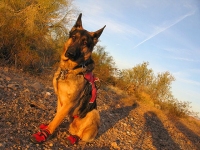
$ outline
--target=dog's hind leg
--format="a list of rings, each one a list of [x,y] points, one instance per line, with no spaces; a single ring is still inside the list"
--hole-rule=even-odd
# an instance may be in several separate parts
[[[82,122],[77,121],[73,121],[70,125],[69,130],[70,136],[67,137],[67,141],[68,143],[73,145],[74,144],[78,142],[84,149],[85,144],[88,142],[89,142],[93,141],[97,134],[98,130],[98,126],[94,125],[96,124],[90,125],[89,125],[85,128],[86,127],[81,128],[82,124],[79,124]]]
[[[93,125],[89,127],[84,130],[81,137],[80,136],[81,140],[81,141],[86,142],[90,142],[94,140],[98,132],[98,127],[95,125]]]
[[[96,135],[97,135],[100,123],[100,117],[98,111],[94,109],[94,110],[88,113],[85,117],[81,119],[82,118],[75,118],[72,123],[71,123],[69,127],[69,131],[71,135],[75,135],[79,137],[80,138],[82,142],[90,142],[95,139]]]

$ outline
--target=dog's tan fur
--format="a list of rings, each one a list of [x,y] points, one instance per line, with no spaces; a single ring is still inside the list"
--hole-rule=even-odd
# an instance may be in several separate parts
[[[92,112],[87,113],[86,117],[84,117],[83,119],[77,118],[76,117],[70,125],[69,130],[69,131],[72,135],[76,135],[81,138],[82,142],[83,141],[89,142],[93,140],[97,134],[100,123],[100,119],[99,112],[95,109],[91,111]]]
[[[81,13],[78,19],[71,31],[72,32],[76,30],[79,31],[86,31],[89,37],[89,38],[93,40],[92,47],[88,48],[87,46],[83,46],[81,50],[84,54],[83,58],[79,58],[75,61],[70,59],[65,55],[70,46],[76,45],[75,40],[73,42],[73,37],[69,37],[64,46],[64,49],[61,55],[61,59],[60,64],[58,69],[54,75],[53,82],[54,89],[58,99],[57,104],[57,112],[53,120],[49,124],[47,128],[50,131],[51,135],[54,131],[61,123],[65,117],[70,115],[70,117],[78,114],[79,106],[77,106],[77,100],[84,94],[83,92],[87,82],[84,77],[81,73],[91,72],[94,68],[94,62],[83,68],[82,67],[76,68],[78,66],[83,62],[88,61],[91,57],[92,51],[94,46],[97,42],[105,26],[101,29],[95,32],[89,32],[83,29],[81,19]],[[76,135],[80,137],[82,141],[88,142],[93,140],[97,134],[100,122],[100,118],[98,110],[94,109],[88,113],[84,118],[74,118],[71,123],[69,127],[69,131],[72,135]],[[67,74],[64,75],[64,79],[60,79],[61,70],[68,70]],[[80,32],[76,33],[77,38],[81,38],[82,41],[86,37],[81,37]]]

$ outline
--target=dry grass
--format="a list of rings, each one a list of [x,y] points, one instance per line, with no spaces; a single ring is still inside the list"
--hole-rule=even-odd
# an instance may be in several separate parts
[[[119,88],[115,86],[110,85],[107,87],[118,95],[121,96],[126,96],[125,91],[120,89]]]

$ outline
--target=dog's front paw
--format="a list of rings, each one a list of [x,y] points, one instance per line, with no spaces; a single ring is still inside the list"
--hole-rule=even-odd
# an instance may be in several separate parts
[[[78,143],[80,139],[78,136],[74,135],[70,135],[67,137],[67,141],[66,141],[68,145],[73,145]]]

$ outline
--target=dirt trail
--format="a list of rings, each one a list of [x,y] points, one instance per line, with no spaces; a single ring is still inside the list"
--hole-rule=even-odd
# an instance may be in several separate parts
[[[136,102],[135,99],[128,98],[129,100],[124,103],[123,102],[124,97],[113,90],[107,88],[98,90],[98,95],[97,102],[101,117],[101,125],[96,140],[85,145],[85,150],[108,150],[112,149],[131,150],[200,150],[200,123],[192,119],[169,119],[162,111],[141,102]],[[48,141],[42,144],[34,144],[30,142],[29,138],[31,134],[38,130],[38,126],[42,123],[47,123],[52,119],[55,114],[56,108],[56,99],[51,82],[52,75],[45,80],[45,78],[36,78],[30,75],[23,73],[18,70],[2,67],[0,67],[0,149],[14,150],[18,149],[29,150],[56,150],[81,149],[81,145],[68,146],[65,141],[67,133],[67,128],[68,124],[67,119],[63,122]]]

